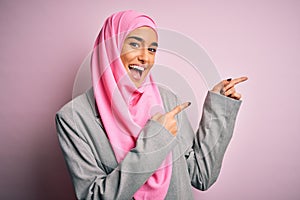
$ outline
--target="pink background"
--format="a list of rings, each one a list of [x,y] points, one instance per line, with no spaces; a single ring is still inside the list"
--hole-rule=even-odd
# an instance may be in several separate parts
[[[63,105],[71,99],[74,78],[83,60],[89,52],[105,18],[114,12],[126,9],[134,9],[142,11],[152,16],[160,27],[175,30],[192,38],[204,47],[216,65],[220,75],[224,78],[245,75],[249,76],[249,81],[238,87],[244,98],[238,118],[234,136],[226,154],[220,176],[217,182],[206,192],[195,192],[195,199],[211,200],[224,199],[271,199],[275,200],[284,199],[295,200],[300,198],[300,150],[299,111],[300,93],[297,79],[300,74],[300,1],[292,0],[239,1],[235,0],[190,1],[158,0],[145,1],[139,0],[123,1],[119,0],[107,1],[94,0],[86,1],[43,1],[34,0],[20,1],[0,0],[0,59],[1,63],[0,72],[1,103],[0,120],[1,131],[0,150],[1,159],[0,168],[0,199],[75,199],[70,179],[58,144],[54,121],[55,112]]]

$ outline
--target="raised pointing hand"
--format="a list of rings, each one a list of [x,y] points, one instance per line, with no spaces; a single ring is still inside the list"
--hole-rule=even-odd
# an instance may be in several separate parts
[[[224,80],[217,84],[212,90],[214,92],[222,94],[225,96],[239,100],[240,98],[241,100],[241,94],[236,92],[235,88],[235,84],[236,85],[249,79],[246,77],[238,77],[240,78],[230,79]]]

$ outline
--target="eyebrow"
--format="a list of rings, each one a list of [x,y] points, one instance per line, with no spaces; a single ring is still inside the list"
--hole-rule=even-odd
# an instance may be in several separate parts
[[[126,38],[129,39],[134,39],[140,42],[144,42],[146,41],[142,38],[135,36],[130,36]],[[158,47],[158,43],[156,42],[152,42],[150,46],[154,46]]]

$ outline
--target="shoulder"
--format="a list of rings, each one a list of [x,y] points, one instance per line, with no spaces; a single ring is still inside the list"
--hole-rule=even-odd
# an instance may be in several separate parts
[[[60,118],[64,118],[73,119],[78,117],[82,117],[90,115],[93,116],[93,111],[91,103],[89,100],[88,95],[89,90],[84,93],[76,97],[67,103],[57,111],[56,116]]]
[[[94,110],[94,105],[92,100],[93,94],[90,89],[84,93],[76,97],[66,104],[56,113],[55,118],[57,129],[59,135],[70,135],[79,137],[86,141],[87,141],[92,137],[91,135],[101,132],[102,128],[101,124],[98,119],[95,115]]]
[[[174,92],[169,89],[169,88],[161,86],[158,86],[159,91],[161,96],[165,98],[165,97],[170,98],[177,98],[177,97]]]
[[[167,112],[168,111],[169,111],[179,104],[179,100],[176,94],[168,88],[160,86],[158,86],[158,87],[162,101]]]

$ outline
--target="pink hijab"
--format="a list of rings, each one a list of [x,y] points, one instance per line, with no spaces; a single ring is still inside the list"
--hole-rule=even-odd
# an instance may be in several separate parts
[[[129,78],[120,58],[123,43],[128,33],[139,27],[146,26],[156,30],[156,26],[153,20],[149,17],[141,13],[131,10],[116,13],[109,17],[105,22],[95,43],[91,64],[93,88],[97,106],[108,138],[111,144],[118,162],[120,163],[131,149],[135,147],[137,139],[141,131],[151,116],[157,112],[164,112],[163,108],[163,104],[157,87],[153,80],[151,75],[148,75],[143,84],[138,89]],[[135,199],[164,199],[167,193],[171,178],[172,170],[172,166],[167,163],[171,163],[172,157],[171,152],[163,162],[160,169],[156,171],[134,195]]]

